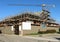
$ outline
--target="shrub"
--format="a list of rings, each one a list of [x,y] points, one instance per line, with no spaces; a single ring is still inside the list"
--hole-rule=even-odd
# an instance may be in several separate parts
[[[56,33],[56,30],[48,30],[46,31],[38,31],[38,34],[42,34],[51,33]]]
[[[59,32],[56,32],[60,34],[60,29],[59,27]]]
[[[45,34],[46,31],[38,31],[38,34]]]
[[[47,30],[46,33],[56,33],[56,30]]]

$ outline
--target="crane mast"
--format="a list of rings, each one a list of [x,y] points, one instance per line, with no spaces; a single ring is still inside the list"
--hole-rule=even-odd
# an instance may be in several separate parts
[[[50,16],[49,12],[50,13],[48,10],[49,7],[55,7],[55,5],[51,5],[45,4],[7,4],[10,6],[33,6],[42,7],[42,13],[40,13],[40,20],[43,20],[43,22],[46,22]],[[47,9],[47,7],[48,7],[48,8]]]

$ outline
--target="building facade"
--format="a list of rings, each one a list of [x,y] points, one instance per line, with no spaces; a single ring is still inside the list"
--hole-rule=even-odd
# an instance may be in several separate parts
[[[47,21],[42,20],[46,17],[42,17],[42,18],[38,15],[31,13],[24,13],[10,18],[5,19],[5,20],[0,22],[0,31],[4,34],[11,34],[22,35],[34,33],[38,33],[39,29],[41,31],[51,30],[55,30],[58,31],[59,27],[59,24],[52,22],[51,23],[49,18],[48,17]],[[23,29],[24,27],[25,25],[25,29]],[[25,24],[23,24],[24,21]],[[44,23],[45,23],[45,24],[44,25]],[[29,24],[29,25],[28,26],[28,24]]]

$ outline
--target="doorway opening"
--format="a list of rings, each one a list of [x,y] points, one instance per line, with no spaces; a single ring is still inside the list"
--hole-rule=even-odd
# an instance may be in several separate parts
[[[2,31],[0,29],[0,34],[2,34]]]
[[[14,33],[14,34],[19,35],[19,25],[15,25],[14,28],[15,28]]]

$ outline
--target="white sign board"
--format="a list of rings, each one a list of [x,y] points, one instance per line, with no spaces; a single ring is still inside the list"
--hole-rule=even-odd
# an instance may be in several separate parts
[[[22,22],[22,30],[31,30],[31,22]]]
[[[21,31],[21,26],[19,26],[19,31]]]

